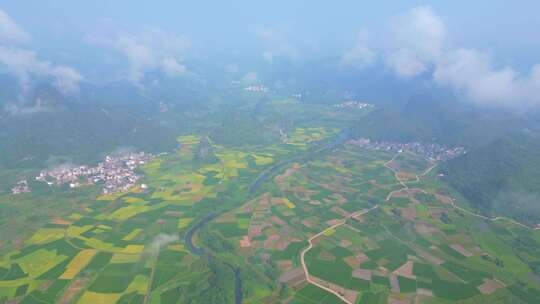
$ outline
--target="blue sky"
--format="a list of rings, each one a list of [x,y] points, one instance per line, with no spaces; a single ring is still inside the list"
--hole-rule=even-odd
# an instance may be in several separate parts
[[[286,34],[288,38],[302,45],[316,45],[329,50],[342,48],[353,39],[361,28],[377,28],[394,15],[420,5],[428,5],[445,20],[453,41],[457,44],[480,48],[488,48],[512,61],[538,61],[536,50],[540,47],[540,19],[536,16],[540,8],[540,1],[526,0],[515,2],[498,0],[452,1],[251,1],[130,1],[126,0],[104,1],[36,0],[14,1],[0,1],[0,6],[23,27],[36,36],[36,43],[45,44],[51,39],[58,41],[68,38],[72,40],[95,30],[96,25],[108,20],[124,28],[135,28],[145,24],[168,31],[189,36],[195,46],[217,46],[228,47],[252,45],[256,43],[252,32],[259,27],[277,28]]]
[[[540,21],[536,14],[540,9],[540,1],[522,0],[518,4],[500,0],[450,1],[257,1],[129,1],[125,0],[105,1],[38,0],[4,1],[0,5],[3,16],[0,20],[0,65],[18,77],[22,87],[34,76],[49,77],[66,92],[76,90],[78,82],[92,78],[90,66],[110,70],[109,74],[140,84],[146,72],[158,70],[171,77],[179,77],[192,74],[185,62],[192,58],[201,58],[214,54],[236,55],[230,58],[253,58],[271,66],[276,59],[284,58],[293,62],[308,62],[313,59],[332,59],[336,65],[359,69],[378,65],[403,79],[428,78],[438,85],[453,89],[469,99],[484,103],[507,103],[540,102],[534,96],[540,87]],[[226,69],[235,70],[234,61]]]

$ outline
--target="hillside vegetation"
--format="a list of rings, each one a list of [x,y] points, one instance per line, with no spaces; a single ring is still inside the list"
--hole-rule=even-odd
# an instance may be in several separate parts
[[[509,215],[526,222],[531,223],[537,222],[540,217],[540,205],[537,200],[540,196],[540,151],[540,143],[537,138],[529,136],[518,136],[514,137],[505,137],[471,151],[462,157],[449,161],[441,169],[446,175],[445,179],[465,196],[475,208],[489,214],[495,213]]]

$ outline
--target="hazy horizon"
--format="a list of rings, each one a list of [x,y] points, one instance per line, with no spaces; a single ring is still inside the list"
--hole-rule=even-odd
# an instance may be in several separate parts
[[[206,1],[191,4],[168,1],[159,5],[126,1],[96,1],[85,3],[58,0],[0,3],[0,69],[17,77],[23,88],[36,76],[49,78],[65,95],[77,91],[79,83],[125,80],[139,86],[147,73],[160,72],[168,78],[196,77],[203,80],[211,76],[192,71],[194,65],[207,64],[242,81],[259,74],[259,78],[277,62],[288,65],[321,64],[343,71],[362,71],[370,69],[394,75],[395,80],[406,82],[428,81],[439,87],[452,90],[463,99],[486,105],[535,105],[540,101],[536,93],[540,85],[540,55],[534,51],[540,47],[540,20],[534,16],[540,5],[537,1],[526,1],[514,6],[502,1],[476,1],[472,3],[461,1],[411,1],[396,3],[359,4],[353,1],[344,1],[337,4],[300,1],[289,3],[283,1],[255,4],[248,1],[213,3]]]

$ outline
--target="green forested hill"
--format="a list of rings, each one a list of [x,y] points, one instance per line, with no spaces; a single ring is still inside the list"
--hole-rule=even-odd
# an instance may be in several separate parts
[[[451,146],[464,146],[468,148],[476,148],[523,128],[529,127],[530,119],[519,113],[497,109],[482,109],[467,103],[462,103],[450,98],[445,99],[429,96],[417,96],[401,107],[386,107],[377,109],[358,123],[356,131],[358,135],[378,140],[435,142]]]
[[[445,174],[445,179],[465,196],[474,207],[489,214],[496,212],[500,214],[511,216],[530,223],[537,223],[540,216],[540,165],[540,140],[532,136],[520,135],[522,136],[506,137],[497,140],[473,150],[459,158],[448,161],[441,169]]]

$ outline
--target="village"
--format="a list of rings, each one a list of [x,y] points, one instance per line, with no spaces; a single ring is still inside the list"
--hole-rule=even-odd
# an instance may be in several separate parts
[[[29,186],[27,180],[22,180],[18,182],[11,188],[11,193],[13,194],[30,193],[31,191]]]
[[[245,91],[253,92],[266,93],[270,90],[265,86],[261,85],[251,85],[249,86],[244,88]]]
[[[450,148],[440,144],[432,143],[409,142],[403,143],[398,142],[372,141],[367,138],[361,138],[359,139],[350,140],[349,143],[366,149],[399,153],[407,151],[421,156],[432,162],[444,161],[455,158],[466,153],[465,147],[458,147]]]
[[[41,171],[39,175],[35,177],[35,181],[46,183],[50,186],[54,185],[56,186],[69,185],[70,188],[76,188],[85,185],[89,185],[102,184],[102,190],[103,194],[126,191],[135,185],[142,177],[135,172],[137,167],[146,163],[151,160],[154,156],[143,152],[127,152],[111,155],[107,155],[104,160],[94,167],[85,165],[79,166],[59,166],[55,168]],[[12,194],[16,194],[24,192],[30,192],[27,183],[23,184],[21,180],[12,190]]]
[[[352,101],[347,101],[339,104],[335,104],[334,107],[336,108],[343,109],[347,108],[348,109],[355,108],[357,109],[372,108],[375,106],[371,104],[358,101],[350,100]]]

